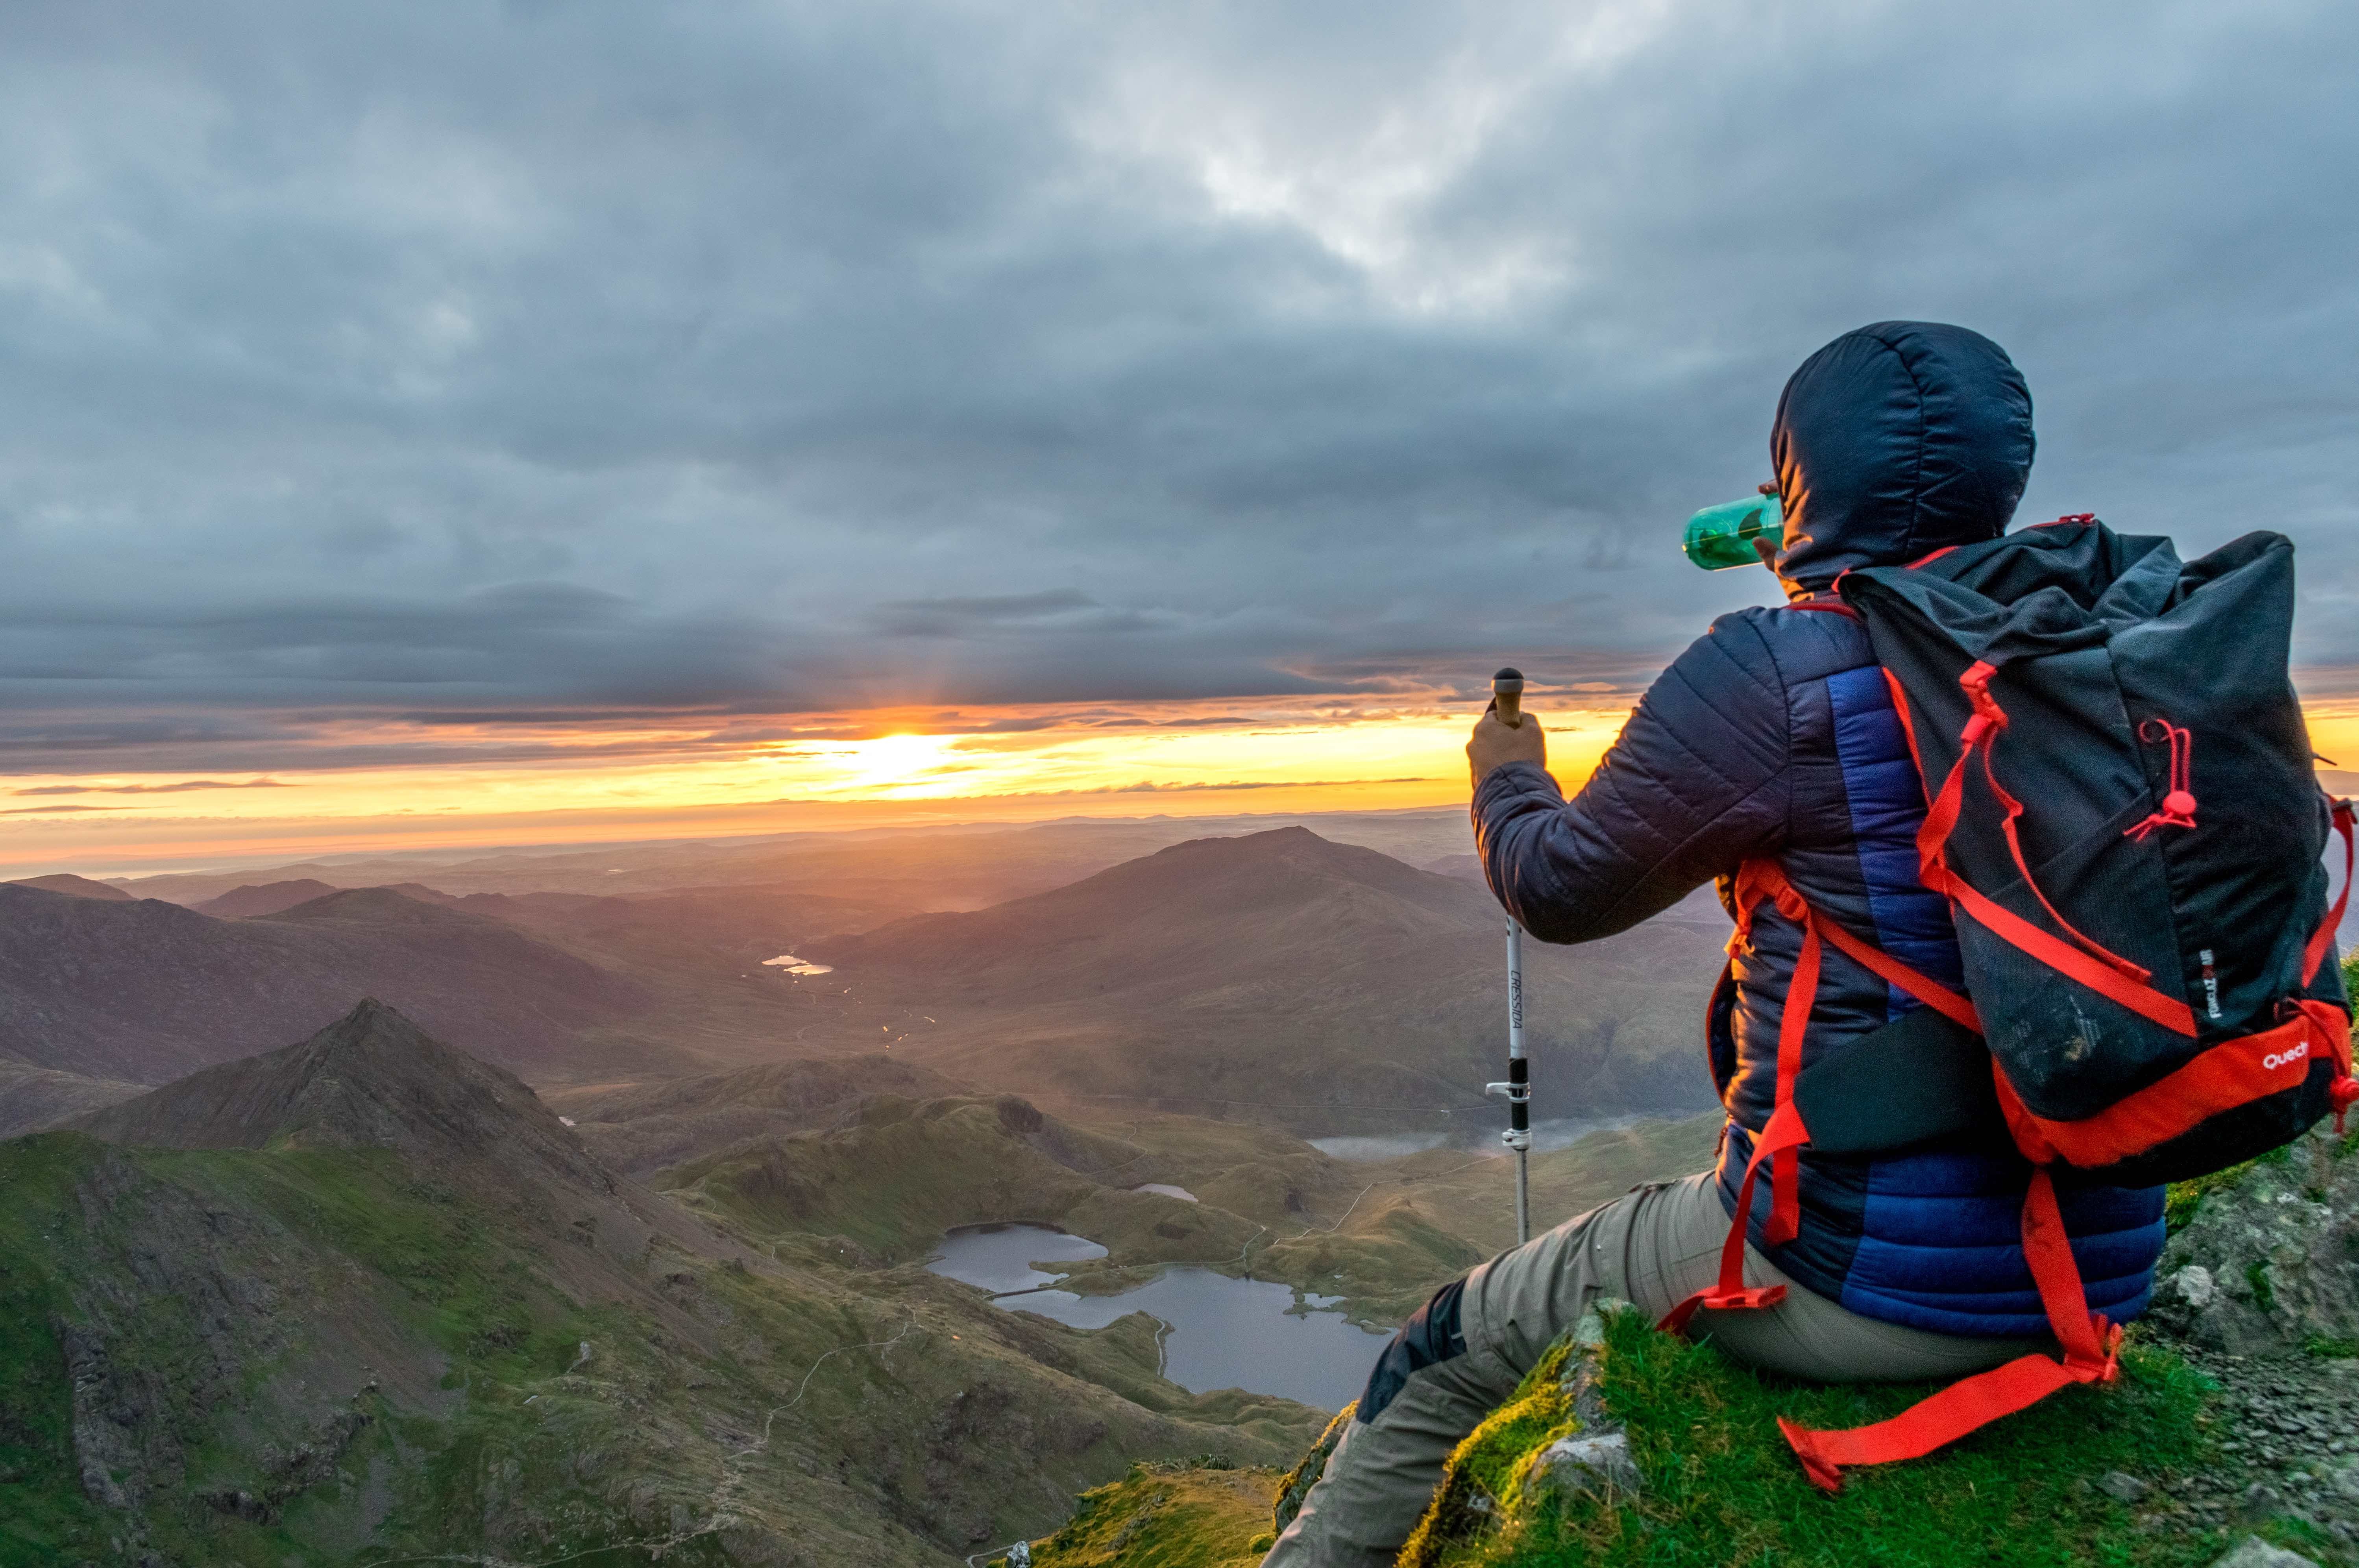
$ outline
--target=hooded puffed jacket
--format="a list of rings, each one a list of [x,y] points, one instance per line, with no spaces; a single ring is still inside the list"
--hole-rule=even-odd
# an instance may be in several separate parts
[[[1769,856],[1816,909],[1932,977],[1960,987],[1961,969],[1949,909],[1919,883],[1914,839],[1927,802],[1865,631],[1826,591],[1848,567],[1899,564],[2003,532],[2021,495],[2034,451],[2029,398],[2022,378],[1998,345],[1963,328],[1887,321],[1850,332],[1812,355],[1790,379],[1778,406],[1771,450],[1787,525],[1777,567],[1792,604],[1723,615],[1654,682],[1586,787],[1569,802],[1542,768],[1517,762],[1492,770],[1474,793],[1475,831],[1489,883],[1508,910],[1538,940],[1577,943],[1628,929],[1712,878],[1734,917],[1734,873],[1748,857]],[[1752,1242],[1798,1283],[1866,1316],[1957,1335],[2038,1335],[2047,1323],[2019,1243],[2027,1168],[2000,1131],[1867,1157],[1801,1153],[1800,1233],[1787,1246],[1765,1247],[1766,1181],[1750,1220]],[[1753,1138],[1771,1116],[1781,1008],[1802,942],[1799,926],[1760,905],[1714,993],[1705,1029],[1712,1072],[1729,1116],[1718,1167],[1723,1203],[1732,1215]],[[2161,1190],[2059,1186],[2062,1211],[2092,1308],[2124,1322],[2147,1305],[2164,1233]],[[1919,1006],[1830,947],[1804,1042],[1804,1064]]]

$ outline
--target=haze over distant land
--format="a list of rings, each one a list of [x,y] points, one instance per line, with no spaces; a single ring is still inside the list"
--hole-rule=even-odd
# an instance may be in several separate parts
[[[2357,152],[2347,84],[2359,17],[2347,5],[2163,5],[2133,30],[2104,7],[1429,7],[637,9],[570,5],[359,11],[263,1],[202,12],[12,14],[0,77],[0,862],[16,873],[276,862],[375,847],[578,842],[932,820],[1447,804],[1462,794],[1455,746],[1491,668],[1521,664],[1577,778],[1647,679],[1713,615],[1762,595],[1759,572],[1700,576],[1676,557],[1679,520],[1764,478],[1770,408],[1791,366],[1840,330],[1894,314],[1963,321],[2006,344],[2035,388],[2042,445],[2025,518],[2086,510],[2203,549],[2252,526],[2284,528],[2303,549],[2299,659],[2327,756],[2358,755],[2354,404],[2353,204],[2331,200]]]
[[[1016,1091],[1099,1116],[1156,1108],[1285,1125],[1309,1136],[1462,1131],[1497,1117],[1482,1093],[1499,1051],[1502,917],[1485,887],[1462,873],[1464,824],[1451,813],[1379,813],[1272,829],[1234,821],[1216,837],[1184,821],[853,834],[611,852],[295,866],[88,884],[101,895],[0,885],[0,1136],[212,1064],[300,1039],[364,995],[383,998],[457,1045],[545,1086],[621,1084],[893,1051],[899,1072]],[[1533,947],[1526,979],[1543,1117],[1690,1112],[1711,1101],[1692,1037],[1728,926],[1708,889],[1621,937],[1575,950]],[[1396,853],[1337,840],[1351,832]]]

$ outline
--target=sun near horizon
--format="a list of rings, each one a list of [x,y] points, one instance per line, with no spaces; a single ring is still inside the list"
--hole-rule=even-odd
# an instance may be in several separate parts
[[[472,762],[451,756],[451,735],[438,734],[430,760],[342,768],[284,768],[268,774],[22,776],[0,809],[0,874],[131,875],[277,858],[567,844],[1070,818],[1319,813],[1462,806],[1469,796],[1461,751],[1474,712],[1471,702],[1428,698],[1385,704],[1204,703],[936,713],[897,710],[799,716],[765,739],[736,743],[697,731],[582,725],[538,737],[531,758]],[[1585,782],[1627,718],[1628,706],[1577,707],[1577,692],[1532,702],[1549,730],[1551,770],[1569,791]],[[2325,699],[2306,710],[2323,767],[2359,766],[2359,702]],[[375,738],[397,754],[404,737],[390,731]]]
[[[1235,702],[922,715],[903,710],[800,716],[769,738],[737,744],[690,731],[583,725],[536,737],[535,757],[519,761],[452,759],[450,735],[436,735],[432,760],[346,768],[281,768],[267,774],[25,776],[13,780],[0,819],[0,869],[14,877],[60,871],[117,875],[278,856],[726,836],[778,832],[1046,819],[1393,810],[1462,805],[1468,793],[1462,751],[1473,713],[1469,704],[1426,700],[1385,705]],[[1570,788],[1589,776],[1628,710],[1549,709],[1552,766]]]

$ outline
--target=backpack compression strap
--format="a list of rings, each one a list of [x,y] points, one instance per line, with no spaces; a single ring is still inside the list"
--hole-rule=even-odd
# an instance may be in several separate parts
[[[1987,689],[1995,667],[1978,660],[1957,681],[1973,705],[1973,713],[1962,733],[1962,751],[1935,797],[1918,834],[1920,882],[1928,888],[1951,898],[1984,927],[2041,964],[2175,1033],[2192,1038],[2198,1033],[2194,1015],[2187,1004],[2149,985],[2150,972],[2104,947],[2071,925],[2047,898],[2029,871],[2015,825],[2025,807],[1998,782],[1991,759],[1992,747],[2008,719]],[[2002,832],[2023,880],[2057,925],[2074,940],[2070,944],[1997,905],[1970,885],[1947,864],[1946,844],[1960,818],[1967,768],[1979,747],[1986,787],[2005,809]],[[1916,747],[1905,691],[1887,669],[1886,674],[1914,754]],[[2190,795],[2186,813],[2191,816],[2194,802]]]
[[[2071,925],[2039,890],[2022,853],[2014,823],[2025,808],[1996,780],[1991,750],[2007,718],[1987,689],[1995,668],[1978,661],[1958,678],[1974,710],[1961,735],[1962,749],[1919,830],[1919,881],[1950,898],[1982,925],[2043,964],[2181,1036],[2199,1033],[2191,1007],[2148,985],[2150,973],[2105,949]],[[2349,1017],[2336,1004],[2296,998],[2286,1003],[2277,1028],[2214,1044],[2171,1073],[2083,1121],[2061,1122],[2040,1117],[2027,1108],[1994,1057],[1998,1098],[2020,1149],[2037,1164],[2056,1161],[2095,1170],[2154,1149],[2211,1117],[2288,1086],[2278,1075],[2321,1059],[2332,1064],[2329,1094],[2340,1127],[2359,1092],[2353,1074]],[[2064,931],[2082,944],[2078,949],[1992,902],[1949,867],[1945,846],[1962,811],[1965,771],[1978,746],[1988,789],[2006,811],[2002,829],[2023,882]],[[2305,988],[2315,980],[2349,900],[2354,857],[2354,802],[2332,800],[2330,820],[2346,845],[2343,889],[2306,943],[2300,980]],[[2192,826],[2196,802],[2188,786],[2186,762],[2192,737],[2164,721],[2158,737],[2171,743],[2171,783],[2160,811],[2129,831],[2136,838],[2162,826]],[[1913,757],[1923,771],[1905,689],[1888,669],[1885,673]]]
[[[2119,1328],[2089,1310],[2048,1169],[2036,1169],[2026,1195],[2022,1222],[2024,1251],[2063,1358],[2031,1354],[1952,1385],[1884,1421],[1843,1431],[1810,1431],[1780,1416],[1777,1424],[1813,1484],[1831,1493],[1840,1490],[1843,1468],[1919,1458],[2072,1384],[2113,1381],[2118,1375]]]

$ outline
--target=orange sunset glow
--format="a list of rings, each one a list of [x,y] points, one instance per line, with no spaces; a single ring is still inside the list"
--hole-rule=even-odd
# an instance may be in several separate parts
[[[685,730],[614,731],[598,727],[537,738],[549,754],[528,762],[301,770],[251,777],[21,776],[8,786],[16,804],[0,810],[0,866],[15,876],[65,869],[115,873],[274,855],[678,838],[960,822],[1411,809],[1461,805],[1467,796],[1462,756],[1471,705],[1437,701],[1377,708],[1176,704],[1127,712],[1111,726],[1103,709],[970,713],[945,726],[940,715],[892,711],[799,716],[786,738],[733,746]],[[1621,728],[1627,710],[1568,705],[1538,695],[1532,704],[1549,730],[1551,769],[1570,790],[1585,779]],[[2359,703],[2329,700],[2308,707],[2314,746],[2332,763],[2359,767]]]
[[[255,778],[20,777],[11,782],[16,813],[0,823],[0,863],[18,873],[61,867],[125,869],[261,855],[694,836],[931,822],[1413,808],[1456,805],[1467,796],[1462,751],[1472,714],[1463,704],[1430,703],[1365,710],[1243,712],[1227,702],[1212,717],[1186,704],[1131,713],[1110,728],[1102,712],[965,714],[963,727],[893,711],[801,717],[787,738],[726,747],[687,733],[595,730],[537,738],[551,754],[532,761],[281,772]],[[1560,707],[1547,711],[1555,768],[1570,782],[1586,777],[1622,724],[1625,711]]]

